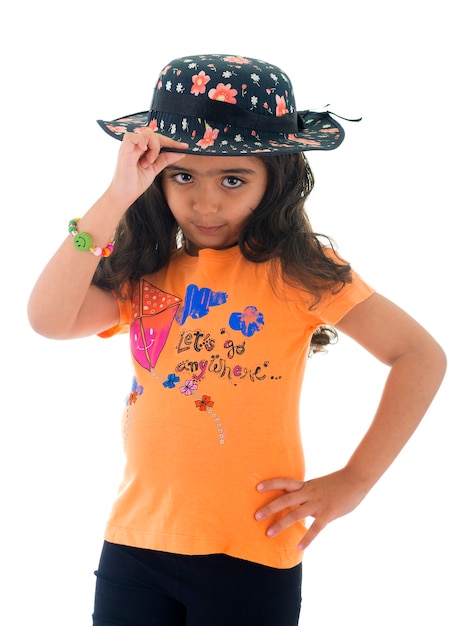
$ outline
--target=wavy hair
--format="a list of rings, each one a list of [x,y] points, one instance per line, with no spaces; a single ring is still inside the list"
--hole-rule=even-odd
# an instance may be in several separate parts
[[[336,293],[351,281],[351,267],[337,255],[333,242],[329,237],[314,232],[305,209],[305,203],[314,186],[314,178],[307,159],[302,153],[293,153],[259,157],[267,168],[268,182],[264,196],[243,227],[239,240],[239,247],[244,257],[255,263],[270,262],[270,281],[275,285],[277,276],[281,276],[286,283],[307,292],[310,297],[310,310],[317,304],[325,292]],[[185,241],[184,236],[169,208],[162,190],[160,173],[147,191],[132,204],[122,218],[115,232],[115,251],[111,256],[101,259],[93,279],[93,284],[103,289],[114,291],[119,298],[125,299],[125,286],[144,275],[153,273],[164,267],[169,261],[172,253]],[[323,326],[314,333],[311,343],[311,353],[325,350],[325,346],[335,341],[338,333],[332,328]],[[334,255],[325,254],[328,248],[333,248]]]

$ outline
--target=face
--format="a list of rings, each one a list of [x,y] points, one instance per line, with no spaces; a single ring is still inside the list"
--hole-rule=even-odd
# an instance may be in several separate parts
[[[162,187],[169,207],[186,238],[188,255],[197,255],[202,248],[224,249],[236,245],[241,231],[246,221],[260,202],[265,192],[267,184],[267,170],[260,158],[248,157],[198,156],[187,155],[180,161],[165,168],[162,174]]]

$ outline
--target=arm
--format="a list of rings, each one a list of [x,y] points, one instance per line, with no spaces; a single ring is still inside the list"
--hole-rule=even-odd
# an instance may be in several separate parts
[[[279,490],[285,492],[256,513],[257,519],[264,519],[288,507],[296,507],[267,530],[268,535],[274,536],[298,520],[312,515],[314,521],[299,545],[300,550],[306,548],[317,535],[329,522],[352,511],[361,501],[395,459],[415,430],[426,412],[440,385],[445,372],[446,362],[444,352],[431,335],[406,313],[379,294],[374,294],[353,309],[337,324],[337,328],[351,337],[382,362],[388,365],[390,369],[377,411],[367,432],[345,466],[332,474],[305,482],[289,478],[276,478],[262,482],[258,487],[259,491],[265,492]]]
[[[117,324],[119,315],[118,306],[112,294],[90,285],[100,258],[88,253],[77,251],[73,246],[71,237],[68,237],[48,263],[36,283],[29,299],[28,314],[31,326],[39,333],[50,338],[65,339],[95,334]],[[183,158],[184,154],[173,152],[161,152],[161,148],[181,149],[186,146],[148,130],[138,134],[128,132],[122,141],[114,176],[109,187],[79,222],[79,232],[90,232],[95,245],[105,246],[110,239],[122,216],[131,205],[150,185],[158,173],[166,166]]]

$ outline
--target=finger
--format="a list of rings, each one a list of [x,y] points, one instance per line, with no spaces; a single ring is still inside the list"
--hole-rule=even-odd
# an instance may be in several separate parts
[[[274,491],[286,491],[286,494],[275,499],[271,502],[257,511],[254,517],[258,520],[262,520],[286,508],[297,504],[296,498],[293,495],[289,498],[287,494],[293,494],[302,489],[305,483],[296,479],[280,477],[263,481],[257,485],[257,490],[263,493]]]
[[[263,520],[269,518],[269,517],[287,509],[299,507],[308,501],[306,494],[299,489],[295,490],[297,491],[290,492],[275,499],[259,509],[255,514],[255,518],[258,520]],[[301,518],[299,516],[293,519],[294,521]]]
[[[301,481],[291,478],[280,477],[263,481],[257,485],[257,490],[263,493],[274,491],[284,491],[288,493],[293,493],[301,490],[305,483]],[[284,495],[275,499],[267,505],[258,510],[255,515],[257,520],[261,520],[266,518],[273,514],[278,512],[288,506],[293,506],[293,502],[295,502],[295,498],[288,498]]]
[[[182,159],[186,156],[184,153],[169,152],[165,152],[160,154],[159,158],[157,160],[157,167],[158,171],[162,171],[166,167]]]
[[[188,144],[168,137],[150,130],[145,130],[138,134],[146,140],[148,151],[154,151],[158,153],[162,151],[170,151],[185,150],[188,148]]]
[[[321,531],[325,528],[326,524],[319,523],[316,519],[310,527],[299,543],[297,547],[298,550],[305,550],[318,535]]]
[[[140,132],[129,132],[124,135],[122,142],[122,150],[136,156],[142,166],[147,167],[155,162],[159,156],[162,150],[175,150],[187,150],[188,144],[173,139],[156,133],[149,129],[145,129]]]
[[[289,492],[293,491],[297,491],[303,488],[305,482],[291,478],[280,477],[282,478],[276,478],[263,481],[257,485],[257,490],[261,492],[266,492],[276,490],[281,490]]]
[[[146,134],[147,144],[147,148],[140,161],[141,166],[146,168],[157,164],[157,171],[161,170],[169,164],[173,163],[181,159],[184,154],[179,151],[188,149],[188,144],[176,141],[170,138],[154,133]]]
[[[122,141],[122,145],[128,145],[132,147],[137,147],[145,151],[147,150],[148,146],[151,141],[157,145],[159,145],[159,142],[154,132],[146,130],[139,132],[128,132],[124,134]]]
[[[266,533],[268,537],[273,537],[290,527],[298,521],[304,520],[304,516],[296,509],[287,515],[282,519],[267,529]],[[297,550],[305,550],[324,528],[326,527],[327,523],[315,519],[297,546]]]
[[[163,169],[169,165],[174,163],[180,160],[186,156],[184,153],[178,152],[159,152],[155,158],[147,153],[140,159],[140,164],[143,169],[150,169],[155,176],[160,173]]]
[[[307,516],[303,512],[301,507],[295,508],[273,524],[267,529],[266,533],[269,537],[273,537],[282,532],[288,528],[294,525],[296,522],[304,520]]]
[[[141,162],[141,158],[147,153],[149,138],[147,133],[136,133],[128,132],[123,137],[119,155],[119,159],[122,164],[131,164]]]
[[[187,143],[175,140],[160,134],[156,136],[158,136],[161,148],[165,150],[185,150],[190,146]]]

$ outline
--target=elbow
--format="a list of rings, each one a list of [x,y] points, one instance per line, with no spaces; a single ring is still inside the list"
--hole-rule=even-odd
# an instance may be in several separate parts
[[[27,309],[27,316],[30,327],[38,334],[43,335],[43,328],[44,324],[43,321],[42,316],[39,311],[31,297],[28,302]]]
[[[28,305],[27,311],[27,315],[30,327],[32,328],[32,330],[38,334],[47,338],[53,338],[50,327],[50,323],[47,323],[47,319],[45,319],[32,305]]]
[[[420,371],[421,377],[427,381],[431,381],[432,388],[437,392],[444,378],[447,368],[447,356],[444,350],[441,346],[435,339],[431,338],[431,341],[426,344],[418,353],[415,353],[415,361],[423,366]]]
[[[28,301],[27,312],[27,316],[29,324],[33,331],[42,336],[49,339],[61,339],[66,338],[66,333],[60,331],[60,326],[56,314],[47,310],[32,298]]]
[[[446,353],[442,347],[435,341],[436,347],[435,346],[436,354],[436,359],[438,366],[440,374],[440,384],[444,377],[447,370],[448,361]]]

